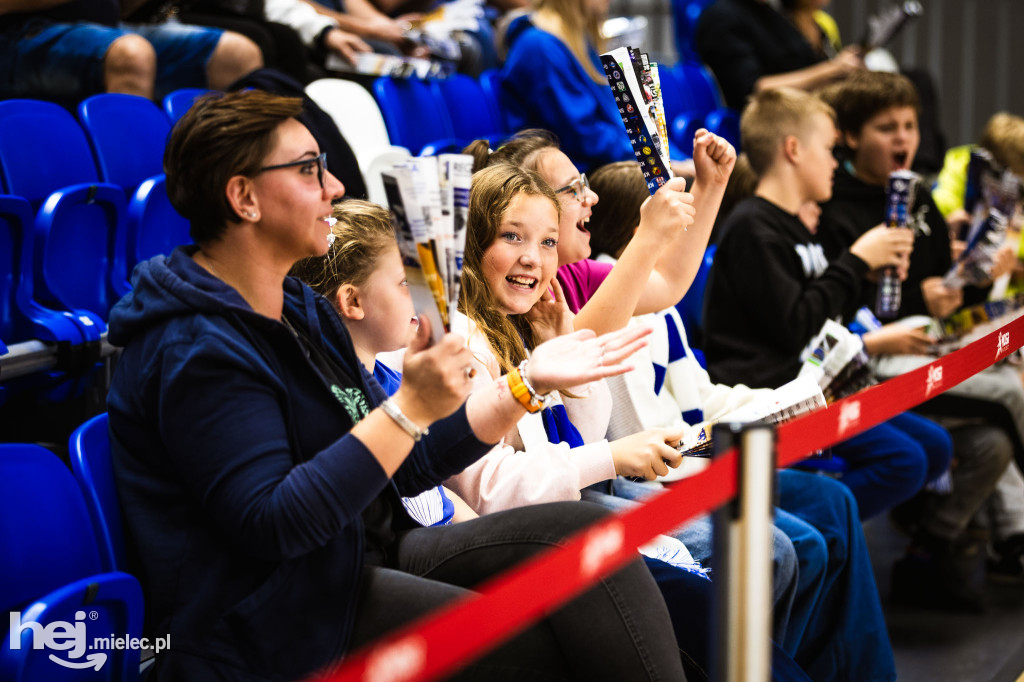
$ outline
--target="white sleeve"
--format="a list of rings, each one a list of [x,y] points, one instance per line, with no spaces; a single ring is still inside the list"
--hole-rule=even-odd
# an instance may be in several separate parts
[[[572,449],[566,443],[556,444],[548,443],[541,414],[524,414],[511,434],[484,456],[459,474],[446,481],[445,485],[463,499],[477,513],[484,514],[543,502],[579,500],[581,488],[616,477],[610,446],[603,438],[603,426],[597,441]],[[452,319],[454,330],[464,333],[479,370],[474,380],[474,390],[486,389],[500,373],[497,363],[485,340],[460,313]],[[591,400],[591,389],[582,389],[588,397],[575,403],[584,403]],[[610,398],[604,393],[609,404],[606,410],[610,410]]]
[[[264,16],[267,21],[286,25],[298,32],[303,42],[310,47],[315,47],[315,39],[328,27],[336,28],[337,24],[334,20],[317,12],[314,8],[300,0],[265,0],[264,11]]]
[[[573,398],[563,393],[560,394],[561,401],[565,408],[567,416],[580,434],[584,443],[589,443],[603,439],[608,429],[612,408],[612,398],[608,385],[604,379],[572,388],[570,392],[578,398]]]
[[[521,452],[503,442],[461,473],[449,479],[443,484],[465,500],[469,506],[481,515],[523,506],[548,502],[580,500],[580,489],[595,483],[615,477],[615,471],[608,442],[602,441],[571,449],[567,444],[544,444]]]

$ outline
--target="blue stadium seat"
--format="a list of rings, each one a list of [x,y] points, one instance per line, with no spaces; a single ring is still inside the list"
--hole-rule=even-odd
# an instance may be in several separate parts
[[[8,195],[0,195],[0,339],[10,344],[35,339],[51,342],[68,342],[76,344],[86,340],[70,312],[45,308],[34,299],[31,271],[35,243],[31,237],[33,226],[33,215],[31,205],[24,198]]]
[[[711,4],[714,0],[672,0],[671,4],[675,28],[675,35],[677,51],[681,59],[688,59],[699,60],[695,45],[695,33],[698,20],[705,7]]]
[[[102,571],[99,552],[82,496],[69,470],[52,452],[35,445],[1,444],[0,453],[0,547],[0,609],[18,614],[20,635],[13,637],[7,620],[0,643],[0,679],[12,682],[63,682],[67,680],[107,680],[133,682],[139,678],[139,650],[111,649],[90,650],[95,638],[111,636],[140,638],[143,624],[142,591],[136,579],[126,573]],[[55,647],[32,648],[35,641],[41,643],[48,625],[71,639],[58,638],[63,649]]]
[[[212,91],[211,90],[194,88],[187,88],[174,91],[165,96],[163,100],[163,108],[167,118],[172,126],[185,114],[192,105],[195,99]]]
[[[671,143],[688,155],[692,155],[693,137],[697,130],[703,126],[703,115],[698,112],[688,85],[680,77],[679,73],[673,68],[659,68],[660,83],[667,124],[669,128],[669,136]]]
[[[86,333],[97,338],[105,328],[103,320],[119,292],[114,290],[111,280],[111,261],[114,256],[113,241],[125,208],[125,191],[116,185],[99,182],[91,151],[83,131],[69,113],[55,104],[30,100],[0,101],[0,179],[8,192],[26,198],[37,211],[33,233],[35,247],[32,271],[36,299],[47,306],[72,310],[76,318],[90,320]]]
[[[493,102],[479,81],[465,74],[457,73],[448,78],[435,80],[430,85],[435,91],[435,95],[444,103],[451,121],[454,136],[463,140],[487,139],[496,147],[509,136],[505,129],[504,123],[498,111],[497,103]]]
[[[509,122],[505,112],[500,105],[501,69],[489,69],[480,74],[479,81],[482,89],[489,102],[496,112],[503,130],[511,131],[513,129]]]
[[[692,345],[700,347],[701,343],[703,330],[702,321],[705,292],[714,258],[718,246],[712,243],[707,248],[697,273],[693,282],[682,299],[676,306],[686,329]]]
[[[161,173],[164,148],[170,131],[170,126],[164,113],[150,100],[132,95],[107,93],[90,97],[81,102],[78,108],[78,116],[92,149],[101,180],[120,186],[128,192],[134,191],[144,180]]]
[[[730,141],[738,151],[740,147],[739,124],[739,113],[726,107],[718,84],[710,70],[700,62],[684,60],[675,65],[675,76],[678,83],[689,90],[695,114],[703,119],[704,127]]]
[[[442,101],[426,82],[413,78],[393,78],[384,76],[376,79],[373,84],[373,93],[380,107],[392,144],[407,148],[415,155],[431,155],[452,151],[460,151],[463,145],[455,139],[451,121]]]
[[[72,471],[82,493],[92,526],[99,545],[101,566],[106,571],[126,570],[124,534],[120,506],[116,489],[111,455],[108,416],[104,413],[89,420],[76,429],[70,437],[69,448]]]
[[[39,210],[35,228],[37,243],[42,243],[41,252],[37,254],[36,282],[37,294],[44,302],[62,306],[94,317],[94,323],[105,329],[105,321],[110,309],[128,290],[124,279],[113,280],[113,273],[127,271],[125,264],[114,266],[114,259],[123,260],[123,252],[115,252],[113,242],[127,207],[122,188],[107,184],[72,186],[55,191]]]
[[[126,222],[125,262],[127,267],[126,276],[130,274],[135,265],[156,255],[162,254],[167,255],[178,245],[191,243],[189,232],[189,222],[178,213],[170,203],[166,191],[166,176],[160,174],[145,181],[140,185],[129,203]]]

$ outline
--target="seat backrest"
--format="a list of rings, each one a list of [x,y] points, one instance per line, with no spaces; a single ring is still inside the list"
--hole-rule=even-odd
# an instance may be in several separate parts
[[[492,107],[502,130],[507,132],[512,130],[504,111],[500,103],[501,101],[499,96],[501,80],[501,69],[489,69],[480,74],[479,81],[482,89],[489,103]]]
[[[104,183],[96,185],[79,185],[54,192],[39,210],[36,219],[36,239],[44,244],[36,253],[35,298],[47,305],[91,312],[104,321],[111,307],[125,291],[117,289],[112,281],[112,272],[126,272],[123,248],[115,248],[114,239],[122,224],[126,210],[125,193],[120,187]]]
[[[131,275],[131,269],[140,262],[160,254],[169,255],[176,246],[192,242],[189,232],[189,222],[176,211],[169,201],[166,190],[166,176],[161,174],[145,181],[137,190],[128,207],[128,219],[126,223],[126,251],[127,275]]]
[[[449,116],[444,104],[427,83],[414,78],[393,78],[385,76],[375,79],[373,86],[373,93],[379,105],[392,142],[410,150],[414,155],[418,155],[425,145],[436,140],[452,138],[454,134]]]
[[[480,82],[465,74],[457,73],[448,78],[432,81],[430,85],[435,91],[435,95],[444,103],[452,125],[454,136],[461,139],[470,140],[485,138],[504,132],[504,125],[496,111],[496,104],[492,105]]]
[[[81,102],[78,109],[79,119],[91,145],[101,179],[132,191],[144,180],[162,172],[163,151],[171,128],[164,113],[150,100],[132,95],[107,93],[92,96]]]
[[[714,1],[712,0],[672,0],[672,8],[675,25],[675,34],[677,51],[681,58],[690,59],[699,59],[695,43],[696,27],[700,16],[704,9]]]
[[[381,110],[373,96],[359,83],[337,79],[321,79],[308,84],[305,89],[306,93],[324,111],[330,116],[356,156],[360,166],[364,170],[373,159],[392,145]]]
[[[676,65],[676,75],[679,82],[689,90],[696,110],[700,116],[704,116],[711,111],[723,106],[723,99],[716,81],[707,67],[699,62],[683,60]]]
[[[195,99],[212,91],[198,88],[187,88],[174,91],[166,95],[163,100],[163,109],[167,119],[172,126],[185,114],[192,105]]]
[[[26,198],[35,206],[57,189],[79,183],[95,183],[98,178],[91,150],[84,133],[71,114],[56,104],[33,100],[0,100],[0,177],[7,192]]]
[[[3,556],[0,566],[0,608],[17,610],[62,586],[101,571],[100,555],[83,497],[68,467],[53,453],[37,445],[0,444],[0,504],[4,508],[0,518],[0,546]]]
[[[125,549],[121,511],[115,483],[111,453],[108,418],[106,412],[87,421],[72,433],[69,444],[71,468],[82,494],[100,551],[104,571],[126,570]]]
[[[34,300],[34,243],[31,237],[34,217],[31,206],[25,199],[11,195],[0,195],[0,339],[8,344],[35,339],[46,341],[67,341],[74,344],[81,342],[82,337],[75,322],[60,311],[46,308]]]
[[[10,201],[18,202],[20,198],[0,195],[0,342],[8,344],[27,339],[17,338],[17,321],[16,290],[18,273],[20,269],[18,261],[22,233],[26,226],[6,208],[6,204]]]
[[[135,682],[139,675],[139,649],[98,642],[96,638],[118,637],[137,638],[142,634],[143,611],[141,586],[130,574],[102,572],[97,543],[83,497],[69,469],[51,452],[36,445],[0,444],[0,554],[0,610],[10,611],[11,618],[0,630],[0,679],[16,682],[67,682],[83,680]],[[10,624],[16,624],[17,632],[10,631]]]
[[[660,67],[659,72],[663,102],[667,121],[671,123],[679,116],[688,112],[695,112],[696,108],[692,95],[686,83],[680,81],[680,75],[676,68]]]

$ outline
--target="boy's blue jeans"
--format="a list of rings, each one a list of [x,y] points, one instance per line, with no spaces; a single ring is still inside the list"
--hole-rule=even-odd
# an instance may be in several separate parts
[[[858,514],[857,501],[846,486],[832,479],[800,471],[781,470],[778,477],[779,506],[776,510],[775,528],[788,538],[797,561],[795,583],[788,587],[779,582],[780,569],[786,570],[784,558],[780,557],[780,542],[775,542],[775,610],[788,609],[788,615],[774,614],[774,636],[779,645],[815,680],[895,680],[895,666],[873,573]],[[707,565],[714,566],[710,520],[702,516],[672,535],[681,539],[696,559]],[[635,500],[657,493],[658,489],[619,478],[612,482],[612,491],[620,498]]]
[[[842,475],[841,480],[853,493],[856,498],[861,520],[866,520],[889,509],[913,496],[929,481],[933,480],[948,469],[953,453],[952,439],[946,430],[937,423],[915,414],[905,412],[860,434],[833,446],[833,453],[843,458],[849,467]]]

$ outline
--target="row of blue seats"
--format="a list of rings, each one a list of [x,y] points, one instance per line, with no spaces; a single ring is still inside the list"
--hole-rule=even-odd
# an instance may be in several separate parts
[[[473,139],[500,140],[514,129],[500,105],[501,70],[483,72],[479,80],[459,74],[448,79],[433,81],[381,77],[373,83],[374,95],[381,109],[392,143],[409,149],[413,154],[429,154],[455,149]],[[660,69],[665,110],[672,143],[687,153],[692,153],[693,134],[699,127],[706,127],[739,147],[738,113],[725,107],[717,83],[708,69],[697,61],[684,60],[669,68]]]
[[[163,110],[147,100],[126,95],[97,95],[80,103],[78,119],[54,104],[29,100],[0,102],[0,273],[0,355],[8,344],[32,339],[77,344],[97,341],[105,330],[105,318],[112,304],[129,289],[128,279],[132,268],[140,261],[189,241],[186,223],[168,203],[161,170],[164,145],[172,124],[185,112],[202,89],[174,92],[165,99]],[[509,129],[497,97],[501,74],[491,70],[478,80],[462,75],[438,81],[379,78],[372,87],[393,144],[403,145],[415,153],[436,153],[460,148],[471,139],[503,140]],[[735,113],[721,108],[717,85],[703,66],[685,61],[662,70],[664,98],[676,143],[688,151],[693,131],[702,124],[738,143]]]
[[[56,104],[32,100],[0,101],[0,270],[6,273],[0,292],[0,340],[9,344],[31,339],[77,343],[96,341],[105,330],[105,318],[114,302],[129,289],[129,272],[139,261],[188,241],[188,224],[168,205],[162,173],[162,152],[172,124],[162,110],[147,100],[126,95],[104,94],[87,99],[78,106],[79,121]]]
[[[71,470],[53,453],[37,445],[0,444],[0,499],[4,500],[6,513],[0,516],[0,548],[5,556],[0,566],[0,606],[6,611],[20,614],[13,638],[6,624],[0,644],[0,679],[16,682],[59,682],[82,679],[133,682],[140,678],[140,652],[138,648],[93,649],[94,637],[141,638],[143,623],[143,594],[137,579],[125,572],[120,510],[114,483],[106,414],[81,425],[70,438]],[[116,551],[112,545],[113,539],[120,543]]]

